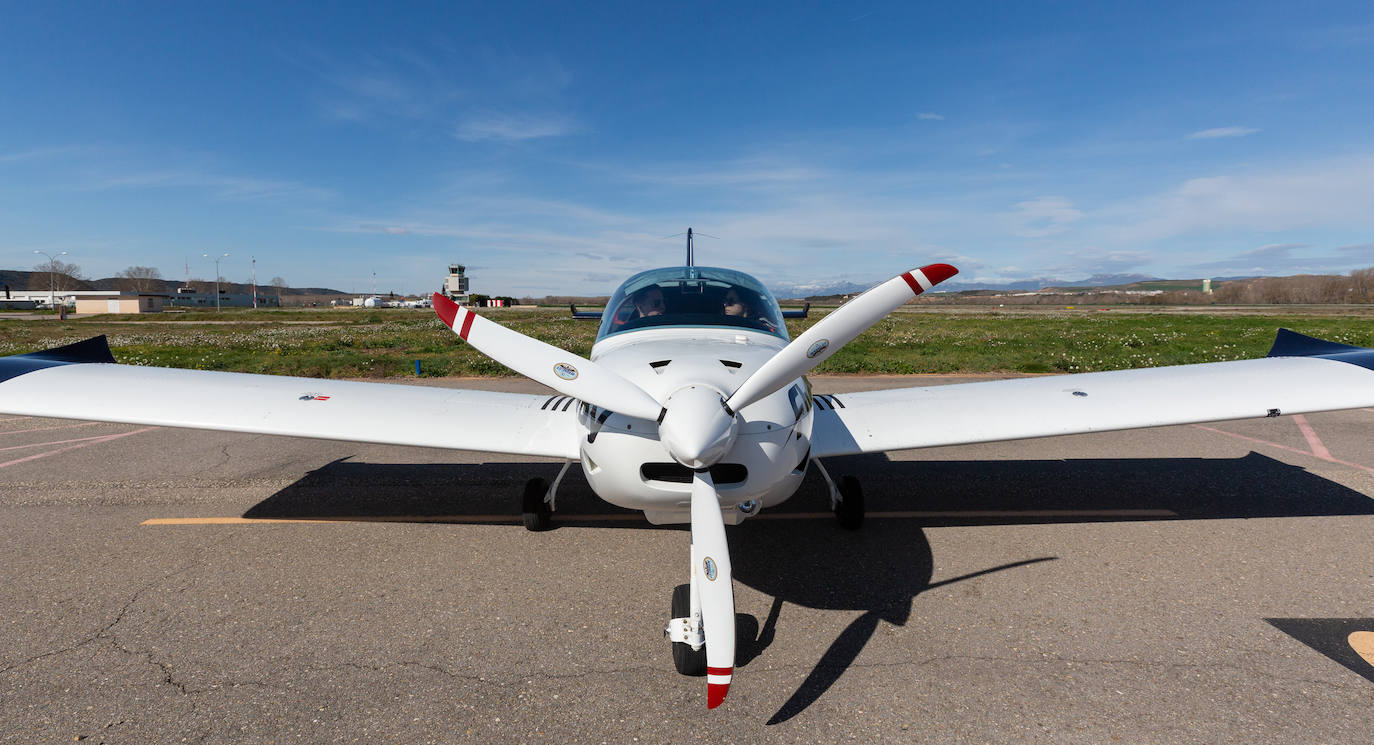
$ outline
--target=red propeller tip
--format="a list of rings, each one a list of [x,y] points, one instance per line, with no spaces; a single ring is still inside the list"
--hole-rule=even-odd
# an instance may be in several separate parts
[[[446,325],[452,328],[460,306],[447,297],[437,292],[432,295],[432,302],[435,312]]]
[[[713,709],[719,706],[725,699],[729,688],[729,684],[720,684],[708,683],[708,702],[707,700],[708,709]]]
[[[932,284],[938,284],[958,273],[958,269],[950,265],[941,263],[922,266],[921,271]]]

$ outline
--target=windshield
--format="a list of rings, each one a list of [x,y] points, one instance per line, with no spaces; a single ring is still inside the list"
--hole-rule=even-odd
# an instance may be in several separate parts
[[[729,269],[709,267],[673,267],[647,271],[633,276],[618,288],[607,304],[597,340],[613,334],[646,327],[684,326],[690,327],[731,326],[765,332],[784,339],[788,337],[777,302],[764,286],[749,275]]]

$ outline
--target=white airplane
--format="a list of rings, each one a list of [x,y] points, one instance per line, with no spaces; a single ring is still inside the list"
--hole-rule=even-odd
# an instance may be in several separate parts
[[[836,484],[819,460],[830,456],[1374,406],[1374,350],[1326,342],[1281,329],[1268,357],[1250,360],[829,395],[813,393],[805,374],[890,312],[958,271],[947,264],[932,264],[902,273],[856,297],[790,341],[778,303],[759,281],[738,271],[692,265],[690,246],[687,265],[643,272],[630,277],[609,299],[590,358],[583,358],[503,327],[435,293],[435,312],[459,337],[493,359],[553,389],[552,396],[118,365],[102,337],[51,350],[0,358],[0,412],[7,413],[554,457],[566,461],[553,484],[531,479],[521,499],[526,528],[547,529],[560,480],[574,460],[580,463],[590,487],[606,502],[641,511],[651,524],[691,523],[690,582],[674,590],[666,633],[679,672],[706,677],[708,709],[723,702],[732,678],[736,644],[732,573],[725,528],[788,500],[813,465],[828,485],[832,507],[844,528],[858,528],[863,518],[862,491],[852,476]],[[380,430],[375,422],[399,420],[409,426]]]

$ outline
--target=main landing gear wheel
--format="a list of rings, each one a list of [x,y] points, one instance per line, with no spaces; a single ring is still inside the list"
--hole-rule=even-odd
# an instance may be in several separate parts
[[[551,510],[545,499],[548,492],[549,485],[547,481],[541,478],[536,478],[528,481],[525,486],[522,498],[523,524],[528,531],[547,531],[551,526]]]
[[[698,677],[706,675],[706,649],[704,645],[698,650],[693,650],[690,644],[683,642],[670,642],[675,666],[678,672],[684,675]],[[671,618],[685,618],[690,616],[691,594],[691,584],[682,584],[675,587],[672,594],[671,608],[672,612]]]
[[[848,530],[858,530],[863,524],[865,512],[863,492],[860,483],[855,476],[845,476],[839,481],[838,488],[841,499],[835,509],[835,515],[840,526]]]

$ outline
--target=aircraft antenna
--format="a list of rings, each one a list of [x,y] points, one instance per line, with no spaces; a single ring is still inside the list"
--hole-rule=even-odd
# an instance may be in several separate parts
[[[687,238],[687,251],[686,266],[691,267],[695,266],[694,259],[694,239],[697,235],[715,239],[719,237],[695,231],[689,227],[685,234]],[[683,236],[683,232],[670,236],[666,236],[665,239]]]

